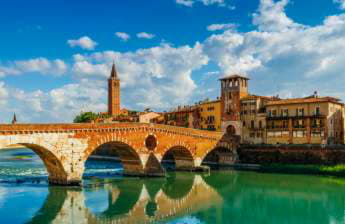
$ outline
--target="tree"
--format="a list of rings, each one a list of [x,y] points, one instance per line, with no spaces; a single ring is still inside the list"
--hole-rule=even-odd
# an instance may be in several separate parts
[[[92,112],[82,112],[74,118],[73,122],[76,123],[90,123],[90,122],[95,120],[98,116],[98,115]]]

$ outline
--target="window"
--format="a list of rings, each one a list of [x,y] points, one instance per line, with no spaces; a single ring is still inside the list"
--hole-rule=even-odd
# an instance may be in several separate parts
[[[262,121],[259,121],[259,128],[262,128]]]
[[[304,108],[300,108],[299,107],[297,116],[304,116]]]
[[[250,138],[255,138],[255,133],[250,133]]]
[[[288,121],[283,121],[283,128],[288,128]]]
[[[323,131],[317,132],[319,131],[315,131],[311,132],[311,137],[324,137],[324,132]]]
[[[306,131],[293,131],[293,137],[305,137],[306,135]]]
[[[251,128],[254,128],[255,125],[253,124],[255,124],[253,119],[252,121],[251,119]]]
[[[281,112],[281,116],[286,117],[288,117],[289,113],[288,114],[288,109],[282,109]]]
[[[256,110],[251,110],[251,114],[256,114]]]
[[[233,93],[229,92],[228,97],[230,99],[232,99],[232,94]]]
[[[321,107],[316,107],[315,110],[315,115],[321,115],[320,108]]]
[[[247,126],[246,125],[246,122],[244,120],[243,122],[243,127]]]
[[[277,116],[277,111],[276,110],[272,110],[272,115],[273,117]]]
[[[207,109],[208,111],[212,111],[216,108],[212,107],[208,107]]]

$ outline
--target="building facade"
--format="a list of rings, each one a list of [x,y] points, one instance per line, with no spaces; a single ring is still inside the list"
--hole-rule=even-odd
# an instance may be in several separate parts
[[[221,101],[222,100],[218,99],[217,100],[200,102],[196,107],[197,107],[200,114],[200,129],[216,131],[221,131]]]
[[[249,84],[249,79],[240,75],[233,75],[220,79],[221,87],[221,97],[216,100],[210,101],[202,101],[192,106],[179,107],[156,118],[150,120],[151,122],[177,126],[208,130],[219,131],[226,133],[232,133],[241,136],[241,140],[242,144],[344,144],[345,140],[344,132],[345,124],[344,126],[345,109],[344,105],[339,99],[327,96],[323,97],[318,96],[317,92],[310,96],[302,98],[281,99],[277,96],[261,96],[250,94],[248,90]]]
[[[230,132],[232,129],[237,135],[241,135],[242,129],[242,124],[240,115],[241,109],[241,105],[240,100],[248,95],[248,81],[249,79],[243,76],[237,75],[233,75],[220,79],[221,85],[221,130],[224,132]]]
[[[301,98],[287,99],[268,102],[266,106],[267,116],[267,144],[341,144],[344,142],[343,105],[338,99],[331,97],[319,97],[316,93],[309,97]]]
[[[241,111],[242,133],[241,131],[242,142],[248,144],[261,144],[266,143],[266,109],[265,107],[268,102],[274,98],[254,95],[249,95],[242,98],[241,101]]]
[[[168,125],[184,127],[189,128],[194,128],[199,129],[200,125],[199,126],[199,121],[200,117],[199,112],[197,108],[192,106],[186,106],[182,107],[179,107],[176,109],[172,111],[164,113],[164,118],[165,122],[164,123]]]
[[[150,123],[151,121],[152,120],[161,116],[161,114],[154,112],[144,112],[146,113],[141,113],[139,116],[139,122],[142,123]]]

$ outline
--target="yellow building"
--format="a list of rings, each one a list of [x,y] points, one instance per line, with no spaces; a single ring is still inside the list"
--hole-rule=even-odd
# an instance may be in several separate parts
[[[221,131],[221,103],[220,99],[216,99],[218,100],[210,101],[206,101],[202,102],[197,105],[199,112],[200,120],[200,128],[203,129],[208,130]]]
[[[310,97],[279,100],[268,102],[266,106],[267,138],[267,144],[273,144],[338,144],[343,143],[344,139],[343,134],[343,105],[340,100],[332,97],[319,97],[316,93]]]
[[[248,95],[248,96],[241,98],[241,113],[242,129],[241,131],[242,143],[251,144],[261,144],[266,142],[266,115],[265,106],[269,101],[274,99],[273,97],[269,97],[253,95]]]

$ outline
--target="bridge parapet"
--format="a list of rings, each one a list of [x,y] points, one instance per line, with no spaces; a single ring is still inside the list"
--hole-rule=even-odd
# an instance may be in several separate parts
[[[158,131],[165,132],[173,134],[185,135],[194,137],[214,139],[215,140],[221,138],[222,134],[221,132],[217,132],[211,131],[180,127],[165,125],[156,124],[138,123],[111,123],[107,124],[97,123],[96,124],[90,123],[70,123],[68,124],[8,124],[4,124],[0,125],[0,135],[13,134],[19,134],[42,133],[60,133],[83,132],[103,132],[126,131],[134,131],[139,129],[143,130],[152,131]]]

